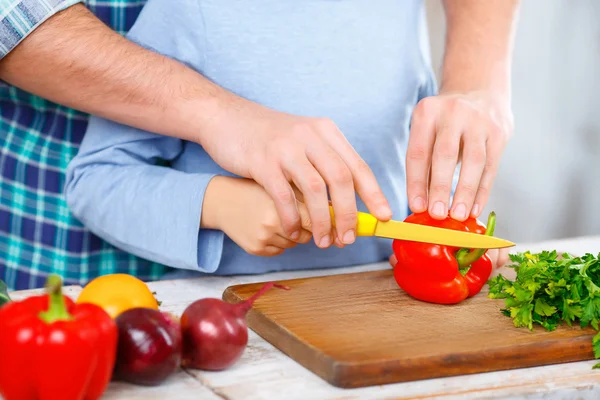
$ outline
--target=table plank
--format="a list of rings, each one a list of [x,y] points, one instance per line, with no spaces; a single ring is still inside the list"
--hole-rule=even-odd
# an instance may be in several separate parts
[[[195,377],[185,371],[180,369],[159,386],[146,387],[122,382],[111,382],[102,400],[150,400],[154,399],[159,400],[167,399],[188,400],[224,400],[222,396],[205,386]]]

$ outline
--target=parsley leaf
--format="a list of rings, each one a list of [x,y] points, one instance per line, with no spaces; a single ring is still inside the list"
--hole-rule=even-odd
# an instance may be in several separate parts
[[[578,321],[582,329],[591,326],[594,330],[599,331],[600,315],[600,253],[596,256],[588,253],[581,257],[576,257],[569,254],[559,254],[555,251],[544,251],[537,253],[526,252],[510,255],[511,264],[506,267],[515,269],[516,277],[513,281],[499,274],[488,281],[489,289],[488,297],[494,299],[503,299],[505,307],[500,310],[502,314],[513,319],[514,327],[526,327],[532,331],[535,323],[549,331],[553,331],[563,323],[569,326]],[[592,344],[595,358],[600,359],[600,332],[594,336]],[[600,369],[600,362],[592,368]]]
[[[546,301],[541,298],[537,298],[536,302],[535,303],[535,311],[538,315],[543,316],[550,316],[556,312],[556,307],[549,305]]]

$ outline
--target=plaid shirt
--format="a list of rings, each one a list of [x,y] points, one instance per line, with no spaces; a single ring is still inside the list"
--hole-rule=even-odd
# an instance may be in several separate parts
[[[48,273],[59,273],[67,284],[84,284],[97,276],[112,273],[128,273],[145,280],[159,279],[167,268],[122,252],[93,234],[71,215],[63,197],[66,167],[77,151],[88,124],[88,115],[32,95],[0,81],[0,278],[6,282],[9,288],[14,290],[42,287]],[[55,13],[81,1],[77,0],[0,0],[0,58],[4,56],[39,25]],[[120,34],[124,34],[130,29],[146,1],[142,0],[89,0],[84,3],[94,14]]]

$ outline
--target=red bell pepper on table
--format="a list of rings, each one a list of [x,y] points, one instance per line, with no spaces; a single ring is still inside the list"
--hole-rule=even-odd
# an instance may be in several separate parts
[[[0,310],[0,395],[6,400],[94,400],[101,397],[110,381],[115,362],[118,333],[116,324],[101,307],[91,304],[75,305],[73,301],[62,294],[62,281],[57,275],[51,275],[46,282],[47,294],[29,297],[22,301],[15,301],[5,304]]]
[[[487,281],[492,271],[492,262],[488,255],[486,249],[478,249],[472,250],[434,244],[423,243],[401,240],[393,240],[393,250],[398,262],[394,267],[394,277],[399,286],[408,294],[414,298],[428,302],[442,304],[456,304],[469,297],[476,295]],[[495,213],[490,213],[487,227],[474,218],[470,218],[463,222],[455,220],[449,217],[443,220],[433,219],[427,212],[408,215],[405,222],[489,235],[493,235],[495,224]]]

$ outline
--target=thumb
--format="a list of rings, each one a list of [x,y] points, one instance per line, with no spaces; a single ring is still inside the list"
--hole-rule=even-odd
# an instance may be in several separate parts
[[[303,202],[298,201],[297,203],[301,221],[302,227],[303,229],[307,231],[312,232],[312,225],[310,217],[310,215],[306,206]]]

